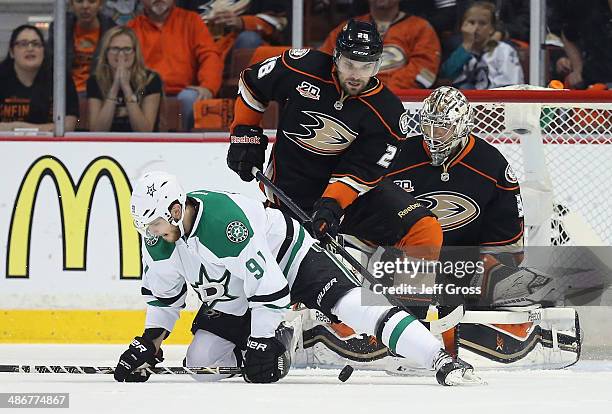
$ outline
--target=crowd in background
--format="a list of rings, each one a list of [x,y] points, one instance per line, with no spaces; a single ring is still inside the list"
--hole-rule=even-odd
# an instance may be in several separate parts
[[[207,118],[196,120],[203,107],[211,113],[236,95],[236,77],[247,64],[275,55],[290,46],[291,1],[277,0],[69,0],[66,23],[66,108],[65,129],[70,132],[76,128],[93,131],[146,132],[159,131],[166,102],[175,104],[180,122],[171,129],[185,131],[207,126]],[[332,54],[336,36],[349,18],[376,22],[384,42],[383,62],[378,77],[397,94],[406,89],[452,85],[461,89],[488,89],[528,82],[529,0],[466,1],[461,0],[305,0],[304,36],[306,46]],[[612,0],[559,0],[548,3],[546,79],[561,81],[567,89],[612,88]],[[52,105],[53,89],[52,55],[54,51],[53,25],[49,28],[47,40],[38,27],[23,24],[12,32],[7,55],[0,65],[0,131],[26,128],[53,131]]]

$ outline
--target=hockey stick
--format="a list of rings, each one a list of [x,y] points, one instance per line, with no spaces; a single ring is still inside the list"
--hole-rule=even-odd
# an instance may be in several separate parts
[[[0,373],[32,373],[55,374],[114,374],[115,367],[93,366],[55,365],[0,365]],[[160,375],[208,374],[225,375],[240,375],[243,371],[238,367],[194,367],[190,368],[184,367],[152,367],[144,369],[149,373]]]
[[[272,191],[301,221],[304,224],[312,221],[310,217],[287,195],[273,183],[257,168],[253,166],[252,174],[262,183]],[[369,282],[371,286],[379,283],[378,279],[373,276],[367,269],[330,235],[326,233],[326,242],[360,274]],[[434,334],[439,334],[459,324],[464,312],[462,304],[442,319],[424,323],[429,325],[429,330]],[[384,294],[385,298],[394,306],[398,307],[407,312],[411,313],[409,309],[395,296],[388,294]]]

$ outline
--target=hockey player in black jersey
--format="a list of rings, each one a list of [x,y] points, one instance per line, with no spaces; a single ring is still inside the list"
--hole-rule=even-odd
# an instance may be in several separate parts
[[[504,307],[538,306],[549,303],[562,289],[559,281],[533,268],[518,267],[523,259],[524,212],[518,179],[507,160],[494,146],[472,134],[473,122],[472,107],[460,91],[451,87],[439,87],[424,100],[419,119],[422,135],[407,139],[397,160],[387,178],[414,196],[436,214],[444,232],[444,242],[440,260],[445,260],[447,251],[463,246],[468,249],[459,248],[461,259],[468,257],[482,262],[484,270],[461,280],[451,275],[439,275],[439,282],[457,284],[480,288],[480,294],[469,297],[448,296],[439,301],[448,304],[439,308],[440,317],[450,311],[455,304],[466,301],[466,308],[493,309]],[[447,350],[454,351],[456,346],[455,328],[443,334]],[[470,342],[486,341],[486,333],[471,329],[475,336]]]
[[[473,121],[472,107],[460,91],[451,87],[440,87],[424,100],[419,116],[421,135],[407,139],[387,178],[414,196],[436,214],[444,232],[444,246],[472,246],[472,249],[460,250],[460,255],[476,261],[481,256],[487,271],[481,278],[489,275],[490,271],[500,264],[493,254],[501,254],[512,259],[509,264],[516,265],[522,260],[523,244],[523,208],[518,180],[509,163],[497,149],[485,141],[472,135]],[[443,315],[463,298],[447,298],[441,300],[451,301],[451,306],[439,308]],[[454,279],[452,275],[444,275],[444,283],[467,283],[467,278],[462,281]],[[448,350],[454,340],[453,330],[444,335]],[[483,293],[480,303],[493,302],[494,298]],[[482,282],[481,286],[492,288],[492,284]]]
[[[551,301],[562,289],[559,281],[532,268],[519,267],[523,254],[523,207],[518,180],[509,163],[497,149],[485,141],[471,134],[473,123],[472,108],[464,95],[456,89],[449,87],[439,87],[424,101],[419,116],[421,134],[408,138],[385,180],[392,182],[414,196],[436,214],[444,232],[444,240],[439,262],[446,263],[461,261],[482,262],[483,272],[474,272],[461,278],[438,271],[436,283],[443,286],[452,285],[480,289],[480,295],[448,294],[445,290],[434,299],[438,305],[438,316],[443,317],[460,304],[472,309],[494,310],[503,307],[534,307]],[[470,350],[490,359],[506,363],[515,361],[517,355],[525,356],[539,343],[538,328],[530,322],[520,327],[530,334],[510,347],[500,346],[500,342],[513,342],[512,336],[506,337],[501,324],[494,331],[483,325],[473,323],[461,330],[463,343],[472,344]],[[324,336],[334,344],[331,349],[345,358],[367,361],[383,355],[380,345],[362,346],[366,339],[360,342],[346,334],[341,342],[333,332],[316,327],[306,332],[303,337]],[[458,339],[455,327],[442,334],[446,349],[456,356]],[[388,257],[399,257],[403,253],[388,248],[381,254],[374,254],[373,260],[394,261]],[[395,374],[403,369],[390,368]],[[544,362],[534,357],[533,361]]]
[[[388,176],[396,184],[414,196],[436,214],[444,232],[444,246],[482,246],[482,253],[521,253],[523,249],[523,207],[518,180],[509,163],[497,149],[484,140],[472,135],[472,108],[463,94],[458,90],[451,87],[439,87],[425,101],[419,114],[422,135],[407,139]]]
[[[396,246],[404,250],[409,246],[423,246],[422,255],[428,258],[436,258],[442,241],[442,232],[433,214],[410,195],[388,181],[383,181],[398,153],[407,132],[407,115],[400,100],[387,89],[375,76],[381,63],[382,41],[375,26],[369,22],[350,21],[339,35],[333,57],[315,50],[293,49],[247,68],[241,75],[227,160],[228,166],[246,181],[252,180],[251,167],[263,168],[268,140],[259,126],[264,112],[270,101],[278,102],[280,111],[275,143],[265,174],[304,210],[313,214],[313,234],[319,239],[326,233],[335,236],[339,231],[375,245]],[[267,194],[269,201],[279,207],[285,207],[271,194]]]

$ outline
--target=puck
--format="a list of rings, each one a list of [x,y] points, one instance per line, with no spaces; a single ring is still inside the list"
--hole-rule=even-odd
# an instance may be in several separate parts
[[[338,379],[343,382],[347,381],[350,377],[352,374],[354,369],[349,365],[346,365],[341,371],[338,376]]]

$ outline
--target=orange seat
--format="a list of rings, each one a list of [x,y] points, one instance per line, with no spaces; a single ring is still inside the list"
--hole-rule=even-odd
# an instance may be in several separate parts
[[[261,46],[256,48],[254,52],[251,57],[250,61],[248,65],[249,66],[262,61],[271,57],[280,55],[286,50],[290,49],[290,46]]]

